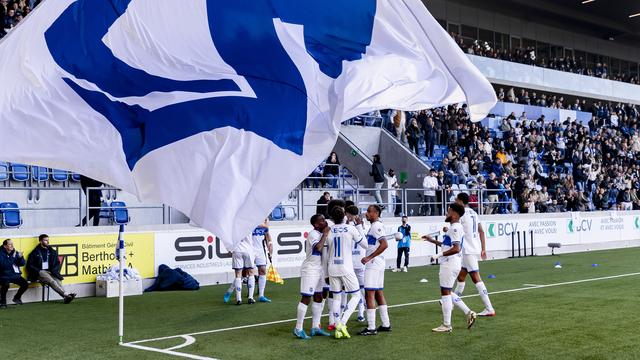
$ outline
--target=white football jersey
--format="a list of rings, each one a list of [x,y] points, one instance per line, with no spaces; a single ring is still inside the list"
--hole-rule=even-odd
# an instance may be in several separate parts
[[[264,252],[264,247],[263,242],[265,239],[266,235],[268,232],[268,228],[266,227],[259,226],[254,229],[251,236],[253,246],[256,251]]]
[[[317,251],[315,248],[318,243],[322,237],[322,233],[314,229],[308,233],[306,241],[306,257],[302,264],[301,269],[301,273],[322,273],[323,269],[322,258],[322,251]]]
[[[370,255],[376,251],[380,244],[379,238],[384,237],[384,228],[382,222],[378,221],[374,221],[371,225],[367,233],[367,241],[368,245],[366,253],[366,257]],[[382,253],[376,257],[382,259]]]
[[[472,209],[466,206],[464,215],[461,217],[460,222],[464,230],[464,241],[463,254],[467,254],[474,255],[480,254],[482,249],[478,230],[479,220],[479,215]]]
[[[357,229],[351,225],[345,224],[339,224],[331,227],[330,237],[328,239],[329,244],[328,251],[328,276],[343,276],[350,273],[354,274],[352,250],[357,244],[357,242],[361,241],[361,236]]]
[[[247,236],[237,243],[233,251],[234,252],[253,254],[254,250],[253,249],[253,245],[252,241],[251,236]]]
[[[462,249],[464,249],[463,245],[464,241],[464,230],[461,224],[459,223],[453,223],[448,229],[443,238],[442,247],[442,251],[443,253],[451,249],[456,243],[459,244]],[[457,259],[461,259],[461,253],[459,253],[449,256],[443,256],[441,262],[443,264],[449,261],[453,260],[453,258]]]
[[[365,264],[362,264],[361,259],[365,256],[366,246],[360,241],[356,241],[352,249],[353,260],[353,264],[354,270],[360,270],[365,268]],[[364,233],[360,224],[360,228],[359,229],[359,227],[354,225],[358,231],[362,240],[365,238]]]

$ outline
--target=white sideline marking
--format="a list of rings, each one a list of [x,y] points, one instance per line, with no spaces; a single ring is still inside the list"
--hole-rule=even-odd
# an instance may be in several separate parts
[[[530,284],[523,284],[524,286],[535,287],[540,287],[544,285]]]
[[[185,340],[186,341],[182,344],[172,347],[165,350],[173,350],[180,349],[180,348],[188,346],[196,342],[196,339],[193,337],[188,335],[184,335],[182,336]]]
[[[121,344],[122,346],[161,353],[198,360],[219,360],[217,359],[173,351],[173,349],[181,348],[190,345],[195,342],[194,336],[208,334],[251,328],[290,322],[298,320],[294,318],[261,323],[198,332],[147,339],[140,340]],[[571,281],[555,283],[543,285],[522,284],[528,287],[496,291],[488,294],[493,295],[537,289],[597,281],[640,275],[640,272],[631,273]],[[137,344],[178,338],[180,337],[186,339],[186,343],[167,349],[162,349],[144,346]],[[387,308],[396,308],[437,302],[441,299],[435,299],[402,304],[390,305]],[[476,297],[480,294],[474,294],[461,296],[464,298]],[[185,344],[190,341],[190,338],[194,340],[190,344]],[[328,316],[327,314],[322,316]],[[310,317],[304,318],[309,319]]]

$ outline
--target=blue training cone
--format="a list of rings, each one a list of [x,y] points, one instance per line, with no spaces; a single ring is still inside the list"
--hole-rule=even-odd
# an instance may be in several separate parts
[[[595,263],[590,266],[594,267],[598,267],[600,265],[596,263]]]
[[[487,278],[490,279],[494,279],[497,277],[493,274],[488,274]]]
[[[554,266],[554,268],[558,268],[556,269],[562,268],[561,264],[560,262],[556,262]]]

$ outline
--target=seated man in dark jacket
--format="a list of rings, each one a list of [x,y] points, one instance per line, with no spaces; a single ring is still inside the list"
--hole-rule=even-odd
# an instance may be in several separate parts
[[[6,308],[6,297],[10,283],[13,283],[20,286],[13,299],[14,304],[22,305],[21,297],[28,287],[28,282],[21,276],[20,267],[25,265],[25,260],[22,254],[14,249],[12,239],[7,239],[3,241],[3,245],[0,249],[0,308]]]
[[[64,299],[65,304],[69,303],[76,297],[75,293],[68,294],[65,292],[61,282],[63,278],[60,274],[60,263],[57,251],[49,246],[49,236],[42,233],[39,237],[39,243],[29,255],[27,263],[27,272],[29,281],[34,282],[39,282],[49,286]]]

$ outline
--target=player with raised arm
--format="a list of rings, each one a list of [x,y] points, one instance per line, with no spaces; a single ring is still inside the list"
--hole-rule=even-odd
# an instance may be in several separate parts
[[[253,231],[251,237],[254,250],[254,263],[257,268],[258,282],[258,301],[268,303],[272,301],[265,296],[265,291],[267,279],[266,278],[267,267],[266,252],[270,255],[272,252],[272,245],[268,225],[268,219],[265,219],[263,223],[256,227]],[[255,270],[252,275],[252,277],[256,275]],[[249,290],[254,291],[256,287],[254,287]],[[253,299],[253,292],[250,294]]]
[[[328,241],[329,245],[328,252],[329,256],[328,261],[328,271],[331,291],[334,297],[331,310],[335,319],[335,336],[337,339],[344,338],[350,338],[346,325],[351,315],[355,311],[360,300],[360,295],[358,281],[353,268],[352,257],[352,248],[358,242],[363,241],[361,235],[355,227],[351,225],[345,224],[345,210],[341,207],[334,207],[330,215],[335,225],[332,225]],[[346,307],[340,316],[340,308],[341,292],[344,290],[350,297]]]
[[[469,309],[459,296],[451,291],[461,268],[462,257],[460,253],[463,247],[464,237],[464,230],[460,222],[460,218],[465,214],[465,207],[456,203],[449,205],[446,220],[451,226],[447,229],[442,242],[435,240],[429,235],[423,236],[423,239],[442,247],[442,252],[431,256],[431,261],[434,262],[440,258],[439,280],[441,291],[441,301],[443,317],[443,323],[438,327],[431,330],[434,332],[452,332],[451,317],[454,303],[466,314],[467,328],[471,328],[475,322],[477,315]]]
[[[357,320],[361,322],[365,320],[364,314],[365,310],[364,272],[366,266],[362,264],[361,260],[364,256],[367,246],[366,242],[363,241],[355,244],[352,250],[354,270],[359,282],[361,299],[358,305],[358,315]],[[364,230],[360,216],[358,207],[354,205],[350,205],[345,209],[349,224],[354,225],[364,239],[365,236]]]
[[[358,334],[363,335],[375,335],[379,332],[387,332],[391,331],[391,327],[386,300],[384,296],[384,279],[385,261],[382,254],[388,246],[388,244],[382,222],[379,219],[381,212],[380,206],[376,205],[370,205],[367,210],[366,217],[371,224],[366,237],[368,245],[366,255],[361,261],[365,266],[365,283],[364,287],[366,296],[367,314],[367,320],[368,326]],[[379,310],[382,324],[376,330],[376,305]]]
[[[313,296],[311,336],[330,336],[330,334],[322,329],[320,324],[320,320],[324,306],[323,295],[323,289],[325,282],[322,260],[322,251],[326,242],[330,229],[323,215],[317,214],[311,217],[310,222],[314,229],[308,233],[306,241],[306,257],[301,266],[301,288],[300,292],[302,296],[297,308],[297,319],[293,334],[300,339],[310,339],[303,329],[303,324],[306,314],[308,306]]]
[[[477,314],[480,316],[495,316],[495,311],[489,298],[487,289],[480,276],[478,260],[480,256],[482,260],[486,260],[486,246],[485,235],[477,213],[469,207],[469,195],[466,193],[459,193],[456,198],[456,203],[465,207],[465,213],[460,222],[463,227],[465,236],[465,243],[462,252],[462,267],[457,279],[457,284],[454,293],[461,297],[464,291],[466,275],[470,274],[472,280],[476,287],[485,307],[483,311]]]

